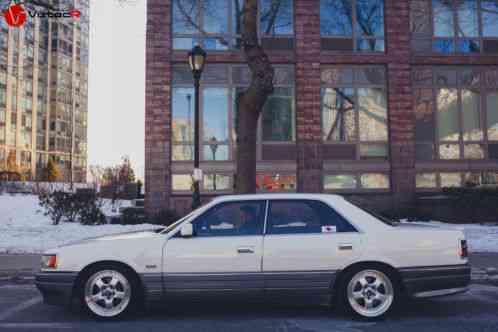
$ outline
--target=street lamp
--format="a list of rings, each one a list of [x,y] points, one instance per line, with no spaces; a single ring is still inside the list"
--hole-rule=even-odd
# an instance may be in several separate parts
[[[212,158],[214,162],[216,159],[216,153],[218,149],[218,142],[215,136],[213,136],[209,141],[210,145],[209,146],[211,150],[212,154]],[[213,176],[213,190],[215,191],[217,190],[216,185],[216,173],[214,173]]]
[[[196,209],[201,205],[199,184],[202,179],[202,172],[199,167],[199,121],[199,84],[202,72],[204,68],[206,57],[206,52],[197,44],[188,54],[188,61],[194,78],[195,100],[194,139],[194,161],[193,184],[193,192],[192,209]]]

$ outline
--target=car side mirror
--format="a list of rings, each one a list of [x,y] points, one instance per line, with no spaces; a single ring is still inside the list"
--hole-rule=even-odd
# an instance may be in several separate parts
[[[193,229],[193,225],[190,223],[186,223],[181,227],[180,232],[181,237],[188,238],[188,237],[192,237],[194,233]]]

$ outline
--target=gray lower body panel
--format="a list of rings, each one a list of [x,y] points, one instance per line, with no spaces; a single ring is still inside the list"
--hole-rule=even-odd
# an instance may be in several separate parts
[[[423,297],[447,295],[464,291],[471,281],[471,269],[469,264],[464,264],[460,265],[441,266],[419,267],[412,267],[399,269],[405,288],[408,294],[414,297]]]
[[[66,305],[71,303],[73,287],[74,287],[74,283],[77,277],[77,273],[73,272],[43,272],[37,274],[35,278],[35,285],[43,295],[44,303],[54,305]]]

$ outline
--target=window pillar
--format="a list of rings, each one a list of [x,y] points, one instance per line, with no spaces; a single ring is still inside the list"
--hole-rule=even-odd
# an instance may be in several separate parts
[[[297,186],[298,192],[322,192],[323,165],[321,137],[320,102],[320,6],[319,0],[295,0],[295,27],[296,49],[296,111],[297,167],[298,182]]]

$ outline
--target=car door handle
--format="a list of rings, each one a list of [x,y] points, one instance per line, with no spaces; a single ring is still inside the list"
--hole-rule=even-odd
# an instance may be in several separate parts
[[[350,243],[341,243],[341,245],[340,243],[338,247],[339,249],[340,250],[351,250],[353,249],[353,245]]]
[[[238,249],[237,247],[237,252],[242,254],[243,253],[254,253],[254,247],[239,247]]]

